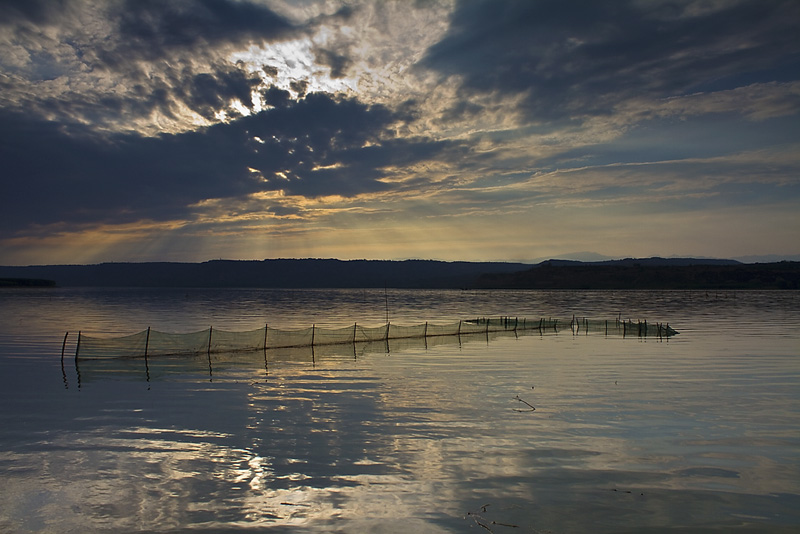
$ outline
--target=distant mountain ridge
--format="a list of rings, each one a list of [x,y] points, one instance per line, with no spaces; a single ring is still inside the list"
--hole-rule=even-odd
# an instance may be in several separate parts
[[[363,288],[385,287],[434,289],[455,288],[634,289],[639,288],[797,288],[800,283],[800,263],[742,264],[736,260],[652,257],[590,262],[554,259],[535,264],[504,262],[450,262],[431,260],[353,260],[319,259],[217,260],[198,263],[151,262],[141,263],[109,263],[79,265],[0,266],[0,278],[54,280],[58,286],[132,287],[242,287],[265,288]]]
[[[574,260],[556,259],[546,260],[536,265],[541,265],[546,264],[554,266],[577,265],[606,266],[616,265],[621,266],[641,265],[644,266],[680,266],[703,265],[741,265],[741,262],[731,259],[691,258],[673,258],[652,257],[648,258],[636,258],[614,259],[587,262]]]
[[[479,277],[474,287],[484,289],[704,289],[708,290],[763,289],[800,289],[800,262],[784,262],[760,264],[743,264],[733,260],[708,260],[651,258],[647,259],[633,259],[587,263],[557,260],[543,262],[527,270],[514,273],[488,273]]]
[[[143,287],[243,287],[266,288],[322,288],[379,287],[414,288],[460,288],[470,285],[482,274],[487,272],[502,273],[514,272],[529,268],[528,264],[495,262],[448,262],[429,260],[406,260],[402,261],[315,259],[270,259],[266,260],[214,260],[201,263],[150,262],[144,263],[105,263],[90,265],[56,265],[46,266],[0,267],[0,278],[40,278],[54,280],[60,286]]]

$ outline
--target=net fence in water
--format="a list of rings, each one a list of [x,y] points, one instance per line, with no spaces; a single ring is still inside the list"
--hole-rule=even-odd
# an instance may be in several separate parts
[[[574,317],[566,321],[552,318],[533,320],[522,318],[501,317],[497,318],[481,318],[442,324],[427,323],[410,326],[398,326],[390,323],[376,327],[366,327],[358,325],[336,328],[312,327],[294,330],[273,329],[268,325],[254,330],[235,332],[211,328],[191,333],[166,333],[149,328],[136,334],[112,338],[105,338],[83,335],[79,331],[75,359],[130,358],[165,355],[181,355],[246,352],[275,349],[366,343],[394,340],[496,333],[496,332],[555,333],[566,331],[575,334],[595,334],[666,338],[678,333],[667,324],[613,320],[592,320]]]

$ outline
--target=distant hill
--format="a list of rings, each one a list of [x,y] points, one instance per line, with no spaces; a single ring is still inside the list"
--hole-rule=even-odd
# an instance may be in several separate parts
[[[593,262],[550,260],[537,264],[493,262],[449,262],[426,260],[387,261],[375,260],[297,259],[274,259],[259,261],[216,260],[200,263],[106,263],[91,265],[71,265],[0,267],[0,279],[53,280],[60,286],[144,287],[242,287],[265,288],[373,288],[377,287],[410,288],[484,288],[581,289],[800,289],[800,262],[784,262],[765,264],[742,264],[734,260],[679,258],[628,259]]]
[[[783,261],[789,261],[800,262],[800,254],[786,254],[782,255],[751,255],[734,258],[743,263],[777,263]]]
[[[461,288],[472,284],[482,273],[509,273],[526,269],[530,265],[519,263],[487,262],[449,262],[422,260],[397,261],[316,259],[270,259],[261,261],[245,261],[217,260],[200,263],[104,263],[92,265],[71,265],[0,267],[0,277],[48,278],[55,281],[60,286],[149,287],[225,287],[302,288],[388,287],[401,288]]]
[[[740,261],[729,259],[687,258],[673,258],[651,257],[649,258],[631,258],[612,260],[614,259],[588,262],[558,259],[552,259],[541,262],[536,265],[563,266],[575,265],[596,266],[680,266],[703,265],[741,265]]]
[[[743,264],[730,260],[703,260],[651,258],[638,260],[632,259],[587,263],[556,260],[543,262],[526,270],[514,273],[487,273],[477,279],[474,288],[538,289],[800,289],[800,262],[785,262],[762,264]]]

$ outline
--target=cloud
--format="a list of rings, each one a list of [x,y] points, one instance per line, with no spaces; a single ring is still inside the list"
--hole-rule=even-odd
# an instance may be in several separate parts
[[[793,116],[800,113],[800,81],[757,83],[732,89],[712,92],[703,92],[677,97],[668,98],[658,102],[639,102],[631,101],[621,112],[638,111],[640,117],[670,116],[689,117],[700,115],[728,113],[736,113],[752,121],[761,121],[774,118]]]
[[[611,114],[617,106],[634,97],[656,99],[694,92],[707,83],[727,81],[727,88],[736,88],[743,77],[751,77],[749,83],[796,77],[797,59],[796,21],[800,19],[800,4],[792,1],[727,2],[711,4],[706,2],[612,2],[543,0],[535,2],[521,0],[498,3],[491,1],[461,1],[453,14],[450,29],[440,41],[429,48],[420,65],[460,82],[460,97],[468,101],[476,94],[502,99],[522,95],[517,108],[531,121],[553,121]]]
[[[99,2],[76,0],[69,2],[6,2],[0,5],[0,37],[0,88],[0,105],[53,120],[83,124],[99,131],[137,131],[152,135],[163,132],[185,131],[252,111],[254,94],[269,87],[260,77],[228,59],[230,53],[253,43],[260,44],[284,38],[304,31],[261,4],[228,0],[184,0],[176,3],[147,0]]]
[[[221,66],[216,72],[190,73],[174,81],[173,90],[179,100],[185,102],[188,107],[208,120],[213,121],[220,110],[232,111],[228,107],[232,101],[236,101],[249,110],[253,110],[252,93],[263,83],[260,77],[250,75],[239,69],[228,66]]]
[[[1,226],[4,231],[21,230],[33,224],[120,222],[193,218],[203,200],[246,197],[258,192],[277,191],[310,198],[328,195],[351,197],[395,187],[382,179],[392,168],[435,158],[452,145],[421,138],[411,140],[394,138],[392,126],[398,117],[384,106],[368,106],[356,100],[312,93],[299,101],[291,101],[282,90],[273,90],[266,96],[274,108],[227,123],[221,123],[192,132],[151,137],[135,135],[96,136],[89,128],[75,127],[66,130],[57,124],[8,112],[0,116],[0,161],[7,179],[3,198]],[[270,204],[263,206],[278,214],[288,214]]]
[[[18,24],[24,21],[28,21],[37,24],[49,23],[59,18],[66,8],[66,2],[61,1],[39,0],[4,0],[0,5],[0,12],[3,16],[2,19],[6,25]]]
[[[427,44],[433,42],[446,20],[447,6],[430,3],[411,7],[407,2],[355,3],[334,2],[304,4],[242,0],[122,1],[75,0],[59,2],[0,2],[0,107],[63,122],[81,124],[102,132],[139,132],[148,135],[186,131],[262,110],[262,93],[274,85],[291,92],[294,100],[309,92],[340,93],[358,97],[365,103],[395,106],[398,95],[428,92],[405,73]]]
[[[253,40],[272,40],[290,31],[292,27],[286,20],[263,5],[247,2],[216,0],[183,0],[179,2],[165,2],[158,0],[126,0],[116,12],[119,22],[120,38],[114,50],[117,54],[133,54],[144,59],[151,60],[167,57],[175,50],[190,50],[198,45],[214,45],[220,43],[246,43]]]
[[[346,56],[342,54],[328,50],[322,49],[317,49],[317,62],[331,68],[331,78],[341,78],[346,75],[346,71],[351,64],[351,60]]]
[[[586,220],[610,207],[659,205],[678,213],[691,205],[717,210],[720,202],[774,204],[780,198],[796,200],[800,57],[794,22],[800,18],[800,4],[791,0],[631,0],[614,2],[537,0],[394,1],[130,0],[0,0],[0,163],[4,170],[0,230],[22,242],[31,237],[80,235],[83,244],[102,234],[104,242],[129,239],[143,243],[163,230],[174,238],[248,234],[247,243],[283,233],[285,246],[298,251],[303,245],[288,242],[307,231],[324,247],[347,227],[360,236],[382,226],[371,250],[386,251],[391,233],[402,243],[410,226],[422,240],[436,224],[447,238],[475,224],[489,236],[535,223],[565,226],[561,207],[583,209]],[[477,250],[470,230],[452,250]]]

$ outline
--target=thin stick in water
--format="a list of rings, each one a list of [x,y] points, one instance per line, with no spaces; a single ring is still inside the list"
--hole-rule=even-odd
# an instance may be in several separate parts
[[[515,408],[514,411],[521,412],[528,412],[535,411],[535,407],[526,401],[522,399],[521,399],[518,394],[514,399],[530,407],[530,410],[526,409],[519,409]]]

